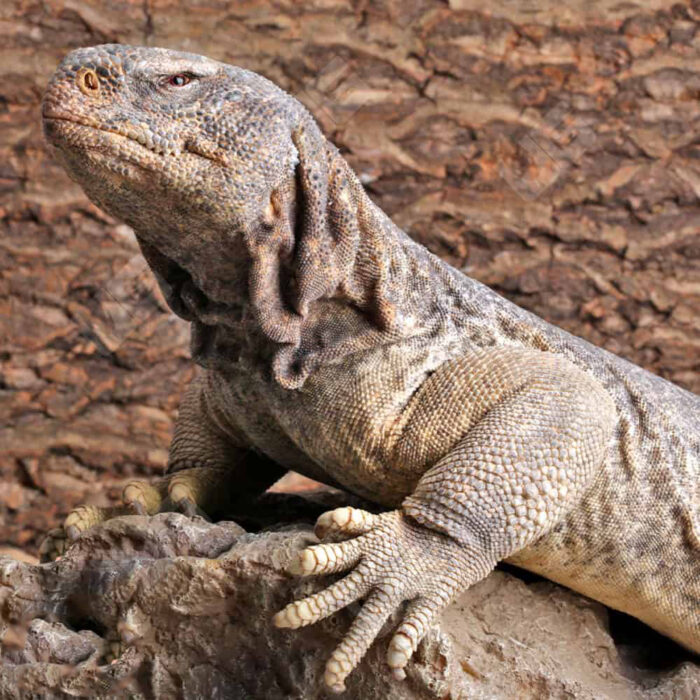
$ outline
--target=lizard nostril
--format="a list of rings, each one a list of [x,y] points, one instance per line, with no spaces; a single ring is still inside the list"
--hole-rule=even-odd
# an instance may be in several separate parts
[[[99,91],[99,80],[95,71],[88,69],[81,69],[78,74],[77,79],[77,83],[80,90],[85,94],[91,96],[95,96]]]

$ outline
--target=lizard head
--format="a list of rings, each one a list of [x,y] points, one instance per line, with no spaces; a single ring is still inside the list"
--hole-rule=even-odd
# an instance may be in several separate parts
[[[392,278],[387,256],[369,255],[363,266],[355,266],[362,232],[389,236],[393,224],[368,198],[357,178],[334,146],[329,143],[303,105],[261,75],[200,56],[157,48],[106,45],[76,50],[63,59],[47,89],[43,103],[44,131],[68,172],[100,208],[131,225],[173,311],[192,321],[200,320],[207,328],[236,328],[235,313],[250,311],[264,337],[276,344],[275,376],[288,387],[299,386],[307,372],[300,366],[321,352],[321,346],[340,343],[362,308],[386,325],[391,321],[393,304],[375,299]],[[380,283],[371,282],[372,266],[379,266]],[[350,319],[343,326],[337,319],[343,314]]]
[[[71,177],[78,182],[93,201],[109,213],[125,221],[145,236],[167,235],[169,247],[178,247],[177,234],[188,235],[196,218],[198,227],[245,231],[264,213],[272,191],[293,171],[297,156],[291,137],[292,126],[300,120],[302,106],[260,75],[197,55],[155,48],[107,45],[75,50],[62,61],[48,86],[42,108],[45,133]]]

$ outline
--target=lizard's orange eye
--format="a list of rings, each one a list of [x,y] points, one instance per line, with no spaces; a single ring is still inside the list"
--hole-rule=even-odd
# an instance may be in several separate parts
[[[175,87],[181,87],[186,85],[192,80],[189,76],[185,74],[176,74],[168,78],[168,84]]]

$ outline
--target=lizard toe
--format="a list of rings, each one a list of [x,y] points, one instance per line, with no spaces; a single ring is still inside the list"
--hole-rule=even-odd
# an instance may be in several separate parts
[[[165,487],[157,485],[152,485],[145,481],[130,481],[125,487],[122,493],[122,500],[125,505],[129,507],[138,514],[145,515],[145,514],[152,515],[158,513],[162,507]]]
[[[230,474],[224,469],[201,467],[179,469],[167,478],[167,498],[178,510],[191,517],[197,515],[208,519],[208,514],[214,511],[218,511],[228,498],[230,485]]]
[[[361,610],[356,617],[346,635],[330,656],[325,668],[324,681],[328,688],[334,692],[339,693],[345,691],[345,680],[358,664],[395,608],[401,602],[395,591],[389,591],[382,588],[373,590],[364,603]]]
[[[344,571],[354,566],[358,562],[361,555],[361,544],[357,539],[345,542],[315,545],[304,549],[292,560],[288,568],[289,574],[305,576],[334,573]]]
[[[368,592],[370,585],[362,568],[358,567],[351,574],[318,593],[298,601],[292,602],[274,616],[273,621],[276,627],[294,629],[312,624],[329,616],[357,600]]]
[[[107,641],[104,657],[105,664],[116,664],[126,650],[127,646],[121,639],[111,639]]]
[[[181,474],[179,473],[174,476],[168,485],[168,496],[175,509],[189,517],[200,516],[208,520],[209,519],[205,511],[202,507],[205,496],[198,487],[198,480],[199,474],[195,474],[195,470],[190,470]]]
[[[323,513],[317,520],[315,527],[315,534],[319,539],[323,539],[329,535],[337,534],[348,537],[357,536],[365,533],[371,530],[374,525],[376,520],[376,516],[366,511],[346,506]]]
[[[420,598],[410,603],[403,621],[396,631],[389,645],[386,658],[394,676],[398,680],[402,680],[406,677],[405,668],[423,638],[430,628],[437,620],[440,613],[448,601],[440,599]]]
[[[109,517],[108,509],[89,505],[82,505],[73,509],[64,520],[63,527],[67,536],[68,540],[74,541],[84,532],[88,529],[108,519]]]

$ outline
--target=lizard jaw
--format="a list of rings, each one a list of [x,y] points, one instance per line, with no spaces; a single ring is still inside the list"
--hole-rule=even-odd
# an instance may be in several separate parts
[[[162,162],[155,160],[151,162],[152,155],[145,163],[142,157],[145,150],[158,156],[180,158],[192,155],[199,159],[203,159],[225,168],[228,164],[227,160],[210,144],[205,141],[194,138],[188,138],[181,144],[165,139],[146,130],[127,123],[124,129],[109,128],[70,117],[44,114],[44,130],[47,137],[59,149],[69,142],[71,148],[101,152],[105,154],[117,152],[122,156],[126,156],[130,164],[147,170],[154,169],[162,169]],[[124,153],[113,140],[111,144],[104,140],[115,137],[127,141],[140,147],[138,156]],[[79,134],[87,135],[91,131],[110,136],[102,136],[103,143],[91,143]]]
[[[82,148],[88,149],[92,145],[84,138],[76,139],[75,136],[79,133],[87,134],[92,131],[121,137],[141,146],[146,150],[160,156],[180,156],[183,152],[180,146],[172,141],[168,141],[159,136],[130,124],[125,124],[123,129],[110,128],[69,117],[44,114],[44,123],[47,136],[54,145],[60,147],[67,142],[72,145],[78,145]],[[197,153],[190,149],[185,149],[191,153]],[[75,142],[79,140],[79,144]]]

